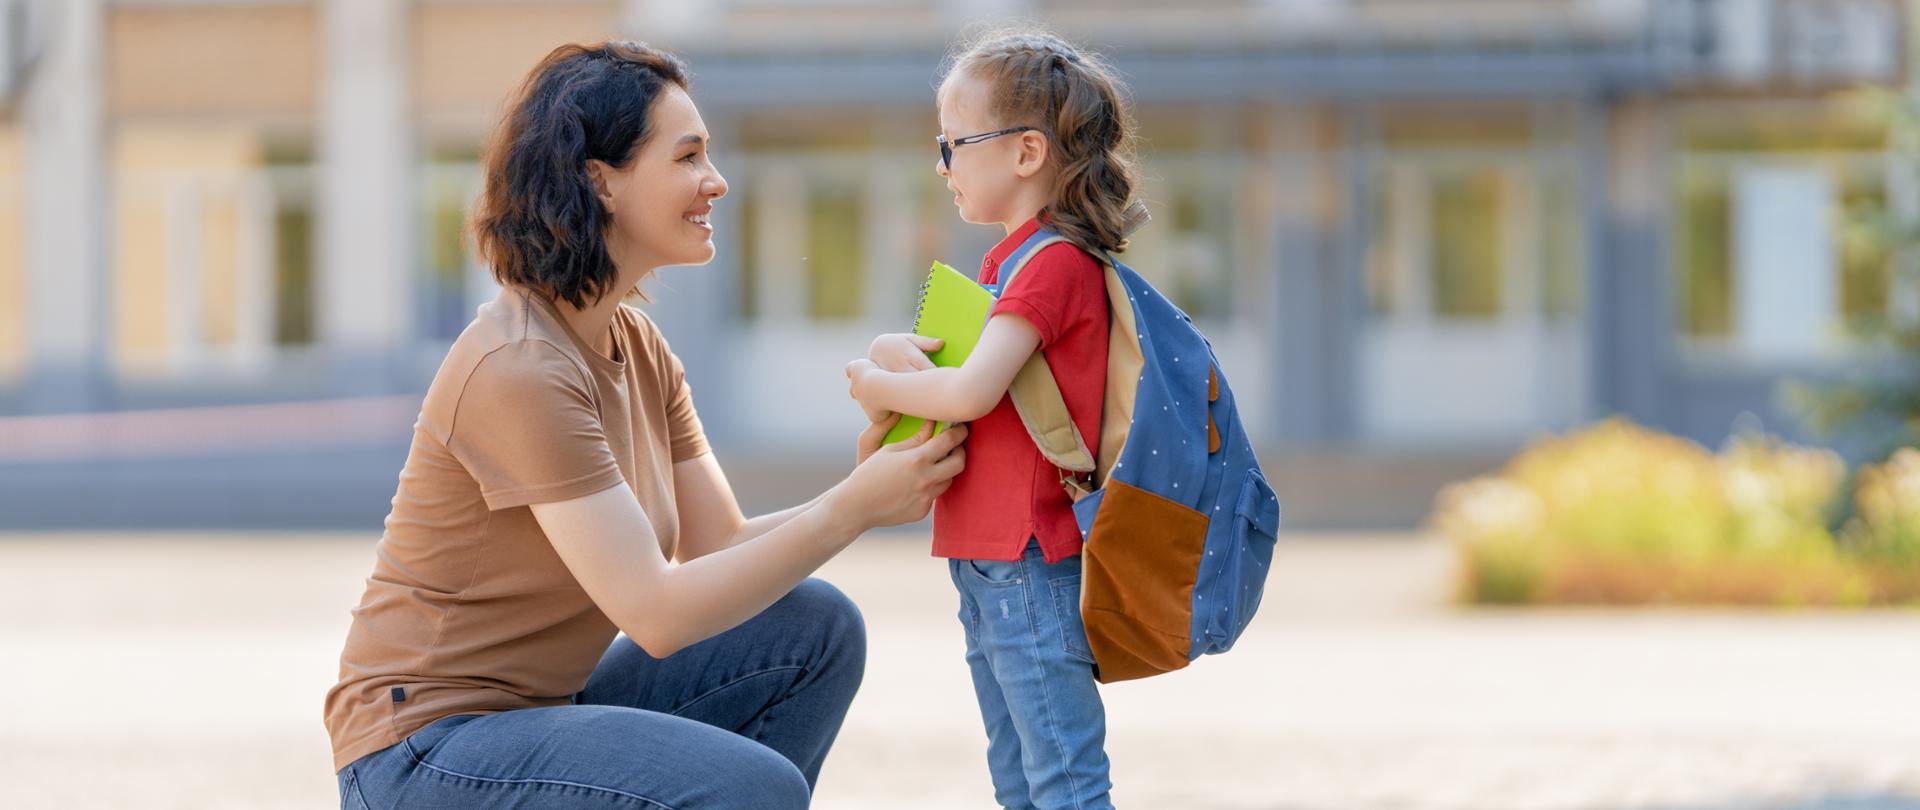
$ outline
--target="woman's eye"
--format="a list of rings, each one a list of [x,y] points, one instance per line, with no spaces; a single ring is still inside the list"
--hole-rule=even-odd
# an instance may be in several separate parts
[[[697,157],[697,153],[691,153],[681,158],[680,161],[690,163]]]

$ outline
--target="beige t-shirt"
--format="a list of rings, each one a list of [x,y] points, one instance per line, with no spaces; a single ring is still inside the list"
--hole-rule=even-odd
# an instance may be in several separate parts
[[[527,505],[573,499],[625,482],[643,507],[669,559],[679,536],[671,465],[709,451],[680,363],[654,324],[638,310],[622,305],[611,326],[615,357],[603,356],[569,327],[549,301],[520,287],[507,287],[458,337],[428,390],[363,598],[356,609],[341,658],[340,681],[326,694],[325,715],[337,770],[446,716],[568,704],[584,684],[618,631],[563,565]]]

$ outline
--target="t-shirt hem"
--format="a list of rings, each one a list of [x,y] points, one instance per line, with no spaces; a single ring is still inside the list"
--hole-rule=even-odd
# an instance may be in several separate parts
[[[379,752],[398,744],[400,740],[400,736],[390,731],[385,734],[370,736],[336,748],[333,758],[334,771],[336,774],[350,765],[371,754]]]
[[[1033,325],[1041,339],[1041,349],[1050,346],[1058,339],[1057,331],[1050,320],[1045,317],[1034,304],[1018,298],[1002,298],[996,303],[993,311],[995,315],[1002,314],[1010,314],[1019,315]]]
[[[680,448],[674,448],[671,454],[671,462],[675,464],[712,453],[710,446],[703,438]]]
[[[1084,543],[1077,530],[1069,542],[1050,541],[1034,531],[1026,531],[1010,542],[934,543],[931,549],[931,555],[937,558],[948,559],[1001,561],[1015,561],[1021,558],[1030,538],[1038,538],[1046,561],[1050,564],[1079,554],[1084,549]],[[1063,548],[1067,551],[1056,556],[1052,552]]]
[[[624,478],[618,468],[609,468],[578,478],[558,483],[481,493],[490,510],[496,511],[536,503],[563,501],[599,492],[618,483],[624,483]]]

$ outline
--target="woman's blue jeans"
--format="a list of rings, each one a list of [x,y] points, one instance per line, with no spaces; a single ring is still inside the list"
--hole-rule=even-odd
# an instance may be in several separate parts
[[[441,808],[644,808],[648,810],[696,810],[700,808],[803,808],[860,683],[865,663],[865,630],[859,611],[841,592],[823,581],[810,579],[747,623],[662,659],[654,659],[624,636],[615,640],[572,705],[443,718],[395,745],[357,760],[337,774],[343,808],[430,810]]]

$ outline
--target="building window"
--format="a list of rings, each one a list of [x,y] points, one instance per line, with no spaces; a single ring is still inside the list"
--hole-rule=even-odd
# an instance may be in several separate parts
[[[482,182],[481,168],[476,154],[453,152],[441,155],[423,169],[419,266],[416,271],[417,313],[421,326],[419,333],[428,339],[451,340],[457,337],[474,316],[479,282],[485,278],[466,227],[472,201],[477,198]]]
[[[1798,110],[1793,121],[1722,114],[1682,122],[1683,151],[1677,176],[1675,237],[1672,241],[1677,327],[1691,349],[1757,362],[1794,361],[1847,351],[1887,316],[1892,282],[1892,254],[1873,228],[1861,222],[1864,213],[1885,207],[1883,140],[1872,123],[1848,122],[1833,109]]]
[[[863,317],[865,293],[863,281],[865,262],[863,246],[863,202],[854,189],[829,186],[810,190],[808,194],[806,225],[806,249],[801,261],[806,282],[807,315],[814,320],[851,320]]]
[[[1503,309],[1502,292],[1505,269],[1501,257],[1505,239],[1506,182],[1497,170],[1443,172],[1435,178],[1430,188],[1432,227],[1428,235],[1432,260],[1429,267],[1433,315],[1448,319],[1489,319],[1498,317]]]
[[[1132,236],[1127,250],[1117,258],[1142,273],[1171,299],[1174,304],[1196,320],[1219,322],[1231,319],[1238,298],[1235,247],[1244,186],[1233,177],[1238,174],[1235,157],[1208,155],[1157,155],[1148,159],[1149,179],[1140,191],[1154,219]]]
[[[267,162],[272,204],[272,341],[281,346],[305,346],[317,341],[316,235],[314,172],[311,149],[303,145],[268,152]]]

